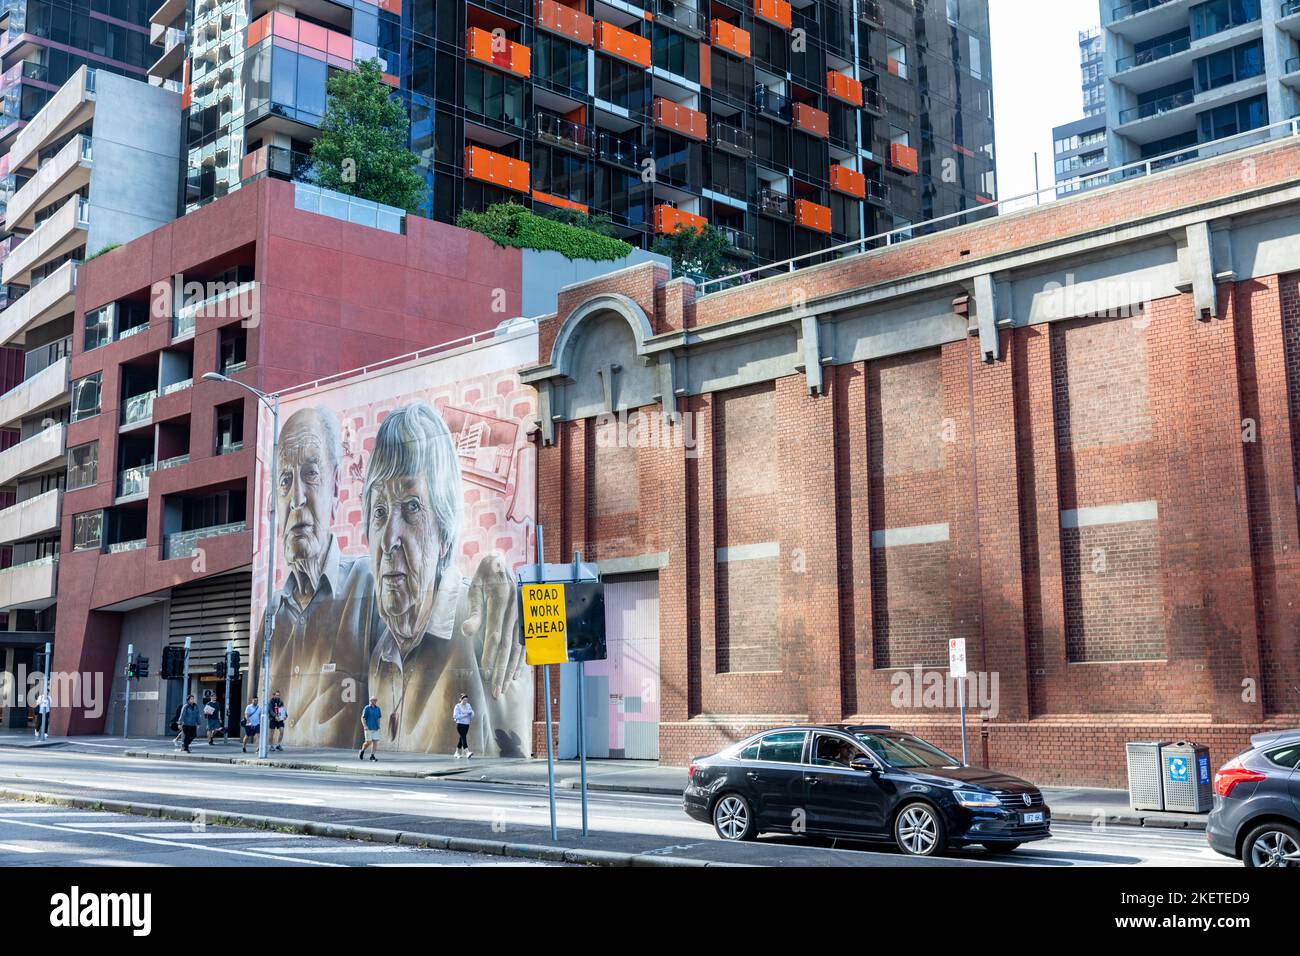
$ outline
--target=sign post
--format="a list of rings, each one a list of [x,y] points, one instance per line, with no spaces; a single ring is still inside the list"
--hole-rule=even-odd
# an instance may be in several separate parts
[[[965,639],[949,639],[950,676],[957,679],[958,685],[962,743],[962,766],[968,765],[967,735],[966,726],[966,707],[964,690],[967,674]]]
[[[222,714],[222,744],[226,744],[229,727],[231,671],[231,653],[233,649],[233,641],[228,641],[225,655],[224,706]]]
[[[542,553],[542,527],[538,526],[538,564],[520,569],[519,603],[520,638],[525,647],[526,661],[530,666],[548,667],[553,664],[576,663],[580,666],[577,706],[583,836],[589,833],[588,795],[586,778],[585,661],[606,659],[603,589],[596,566],[582,563],[580,552],[575,552],[572,564],[546,566]],[[545,691],[547,696],[547,731],[548,775],[552,812],[552,838],[556,839],[554,804],[554,759],[552,750],[549,670],[544,670]]]
[[[129,709],[131,678],[134,668],[134,646],[132,642],[128,647],[126,674],[126,690],[124,702],[124,711],[123,734],[124,739],[129,736]]]

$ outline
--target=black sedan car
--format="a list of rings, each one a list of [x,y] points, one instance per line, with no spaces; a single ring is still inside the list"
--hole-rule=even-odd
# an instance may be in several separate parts
[[[1039,789],[1018,778],[967,765],[915,735],[878,726],[830,725],[779,728],[760,733],[690,765],[683,809],[694,819],[711,823],[725,840],[751,840],[763,832],[804,833],[894,843],[907,855],[937,856],[950,847],[979,844],[994,852],[1007,852],[1026,842],[1050,837],[1050,812]]]
[[[1228,762],[1216,773],[1214,804],[1208,819],[1206,834],[1210,846],[1219,853],[1242,860],[1247,867],[1300,867],[1300,729],[1259,734],[1251,738],[1252,747]]]

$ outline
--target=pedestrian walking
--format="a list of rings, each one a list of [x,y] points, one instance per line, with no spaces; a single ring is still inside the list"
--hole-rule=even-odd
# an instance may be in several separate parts
[[[187,701],[181,712],[179,722],[181,726],[183,741],[182,748],[185,753],[190,753],[190,745],[196,737],[200,720],[200,709],[193,694],[187,696]]]
[[[222,718],[220,712],[219,701],[214,691],[205,691],[205,697],[203,712],[207,725],[207,738],[209,745],[214,745],[214,737],[221,732],[224,737]]]
[[[178,749],[182,748],[183,733],[180,721],[184,707],[183,703],[178,705],[168,728],[176,734],[172,741],[174,749]]]
[[[270,748],[279,751],[283,751],[282,742],[287,714],[287,710],[283,699],[278,691],[273,691],[269,703],[270,708],[269,717],[269,742]]]
[[[453,709],[453,719],[456,725],[458,733],[458,743],[454,756],[458,759],[463,756],[467,759],[472,758],[474,752],[469,749],[467,737],[474,714],[473,709],[466,694],[462,693],[457,703]]]
[[[47,725],[52,703],[51,697],[47,690],[42,690],[37,702],[36,711],[36,719],[35,734],[38,738]]]
[[[258,704],[258,698],[255,696],[250,698],[250,702],[245,709],[243,719],[241,723],[243,730],[241,745],[242,752],[247,753],[247,747],[250,742],[256,745],[258,736],[260,731],[261,709]]]
[[[371,748],[371,761],[377,761],[376,753],[379,739],[382,713],[378,705],[378,697],[372,696],[368,705],[363,710],[361,715],[364,737],[363,745],[359,753],[359,759],[364,760],[366,749]]]

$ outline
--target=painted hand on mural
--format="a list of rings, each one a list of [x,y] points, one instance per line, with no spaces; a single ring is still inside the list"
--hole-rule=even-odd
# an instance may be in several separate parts
[[[473,638],[479,651],[481,672],[485,687],[494,698],[499,698],[522,671],[524,660],[524,649],[517,636],[516,580],[500,554],[494,553],[484,557],[477,567],[469,589],[468,612],[463,625],[463,634]]]

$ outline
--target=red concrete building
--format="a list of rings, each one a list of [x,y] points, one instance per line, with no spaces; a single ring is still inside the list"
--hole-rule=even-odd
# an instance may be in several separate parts
[[[1300,191],[1300,145],[1292,139],[752,284],[696,286],[647,264],[562,292],[556,315],[540,323],[538,365],[523,374],[540,394],[539,510],[549,561],[570,561],[575,551],[599,565],[622,615],[610,633],[611,664],[588,691],[609,694],[608,752],[681,763],[763,728],[788,722],[850,720],[908,727],[960,753],[957,710],[942,684],[949,637],[965,638],[972,677],[971,760],[1047,782],[1123,787],[1125,740],[1191,739],[1208,744],[1216,765],[1246,746],[1249,734],[1300,721]],[[560,680],[564,715],[577,687]],[[626,669],[653,676],[618,683]],[[649,429],[669,416],[676,430]]]
[[[80,477],[63,492],[54,669],[59,673],[102,674],[114,689],[107,713],[57,707],[51,728],[54,734],[120,731],[122,674],[128,644],[152,660],[151,676],[157,676],[164,647],[179,633],[194,638],[191,672],[206,676],[232,639],[247,663],[257,400],[235,385],[201,380],[212,370],[269,392],[482,331],[521,311],[523,282],[522,256],[469,231],[411,216],[396,233],[304,210],[300,185],[266,178],[81,266],[79,273],[70,375],[74,407],[66,441]],[[133,733],[162,733],[166,701],[148,692],[130,707]]]

